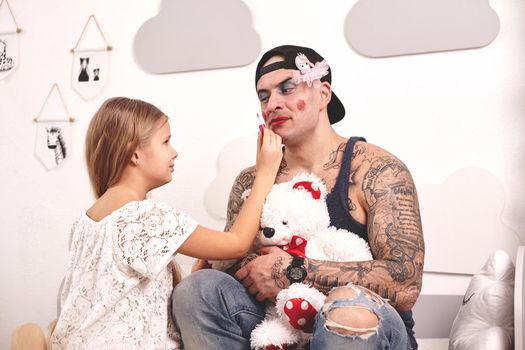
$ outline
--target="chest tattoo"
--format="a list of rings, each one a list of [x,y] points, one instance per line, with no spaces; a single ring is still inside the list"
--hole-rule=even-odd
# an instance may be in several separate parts
[[[285,176],[289,174],[290,169],[287,164],[287,163],[283,156],[277,175],[277,176],[281,175]]]
[[[354,211],[357,210],[357,207],[350,197],[348,197],[348,206],[350,211]]]
[[[344,142],[339,145],[336,150],[331,151],[329,155],[329,159],[328,162],[323,165],[323,169],[325,170],[334,169],[340,169],[343,157],[342,156],[346,147],[346,142]]]

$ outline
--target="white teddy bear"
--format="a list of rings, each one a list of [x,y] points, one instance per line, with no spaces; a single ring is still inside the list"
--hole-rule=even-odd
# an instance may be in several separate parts
[[[323,181],[313,174],[305,173],[295,176],[291,181],[274,185],[265,201],[261,218],[261,231],[254,245],[259,246],[277,245],[292,255],[305,256],[310,259],[334,261],[364,261],[373,259],[367,242],[355,234],[346,230],[330,227],[330,220],[326,201],[327,189]],[[269,307],[265,318],[251,333],[251,347],[258,350],[285,349],[294,346],[301,347],[310,339],[315,316],[324,303],[325,295],[303,283],[294,283],[289,288],[281,290],[277,297],[276,305]]]

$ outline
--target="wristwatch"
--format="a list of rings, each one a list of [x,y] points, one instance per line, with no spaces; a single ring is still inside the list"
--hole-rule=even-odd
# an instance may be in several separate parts
[[[294,255],[290,264],[286,270],[286,276],[291,283],[299,283],[304,281],[307,275],[305,264],[305,259]]]

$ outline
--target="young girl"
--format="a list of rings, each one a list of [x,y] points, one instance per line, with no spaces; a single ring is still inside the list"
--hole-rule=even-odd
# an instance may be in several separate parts
[[[146,102],[120,97],[107,100],[96,113],[90,123],[86,137],[86,159],[91,182],[98,200],[74,223],[71,234],[69,267],[61,296],[61,313],[52,336],[53,349],[175,349],[181,346],[170,316],[170,297],[173,289],[171,262],[177,252],[198,258],[215,260],[239,258],[247,252],[259,228],[259,219],[263,202],[275,179],[282,156],[280,137],[267,128],[258,138],[256,176],[254,186],[230,232],[221,232],[201,226],[181,211],[145,198],[149,191],[170,182],[177,152],[170,145],[170,129],[167,117],[157,108]]]

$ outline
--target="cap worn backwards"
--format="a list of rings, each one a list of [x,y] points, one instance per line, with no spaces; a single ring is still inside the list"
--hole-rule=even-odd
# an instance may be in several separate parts
[[[291,45],[283,45],[272,49],[266,52],[260,59],[256,69],[255,80],[255,85],[264,74],[280,69],[291,69],[295,70],[293,78],[296,82],[306,82],[310,87],[313,83],[314,87],[320,82],[318,81],[331,83],[331,69],[324,59],[317,52],[310,48]],[[327,107],[327,110],[330,123],[333,124],[343,119],[345,112],[345,108],[333,91],[331,99]],[[282,56],[285,60],[275,62],[268,65],[264,66],[267,61],[274,56]]]

